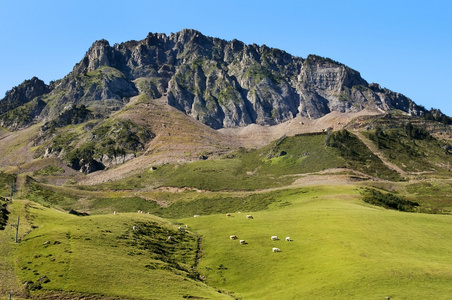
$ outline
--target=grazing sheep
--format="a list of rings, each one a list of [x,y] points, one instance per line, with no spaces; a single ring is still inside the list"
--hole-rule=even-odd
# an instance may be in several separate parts
[[[229,217],[232,215],[229,213],[227,213],[226,216]]]
[[[271,240],[274,241],[278,240],[280,239],[276,236],[271,236]]]
[[[240,244],[246,244],[246,241],[244,240],[240,240]]]
[[[167,241],[173,241],[174,240],[173,236],[168,236]]]
[[[247,215],[246,218],[249,219],[253,219],[253,216],[251,215]]]
[[[185,230],[185,228],[180,226],[178,228],[179,231],[184,232]]]
[[[235,235],[231,235],[230,238],[232,240],[236,240],[238,237]]]
[[[135,225],[131,228],[134,230],[138,230],[138,226]]]
[[[272,251],[275,252],[280,252],[282,251],[278,248],[272,248]]]
[[[192,217],[200,217],[200,215],[195,215]]]
[[[289,242],[291,241],[291,238],[290,237],[286,237],[285,240]]]

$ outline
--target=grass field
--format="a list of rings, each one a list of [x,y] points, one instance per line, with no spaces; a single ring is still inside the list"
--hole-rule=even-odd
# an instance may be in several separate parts
[[[155,216],[135,213],[103,214],[79,217],[29,201],[16,201],[10,206],[12,219],[21,214],[20,244],[14,244],[13,231],[9,228],[0,232],[3,253],[8,259],[1,264],[1,275],[10,274],[9,283],[3,283],[1,300],[8,288],[25,297],[23,282],[29,281],[28,289],[33,297],[46,297],[46,293],[93,294],[102,297],[136,299],[230,298],[247,299],[373,299],[449,299],[452,292],[452,220],[449,215],[406,213],[371,206],[361,201],[360,186],[328,186],[324,185],[263,193],[270,200],[264,207],[255,207],[250,220],[245,217],[250,212],[245,202],[238,203],[226,194],[216,200],[217,195],[185,197],[188,205],[201,201],[204,208],[208,206],[209,199],[222,213],[218,214],[208,209],[198,217],[178,219],[172,222],[189,225],[185,234],[178,231],[176,225]],[[202,237],[199,265],[197,263],[198,236]],[[238,240],[230,240],[230,234],[246,240],[247,244],[241,246]],[[173,214],[181,216],[185,215],[183,209],[174,209]],[[269,238],[275,234],[281,239],[275,242]],[[279,253],[272,252],[273,246],[282,249]],[[166,240],[170,235],[175,238],[173,243]],[[137,225],[139,230],[133,231],[132,225]],[[291,242],[285,241],[285,237],[291,237]],[[229,217],[224,212],[232,213]]]
[[[196,279],[197,274],[193,271],[197,246],[197,235],[188,232],[180,233],[175,226],[162,219],[145,214],[136,214],[103,215],[79,217],[26,201],[16,201],[13,205],[13,211],[21,210],[31,224],[38,227],[26,235],[21,230],[22,239],[19,246],[11,246],[16,249],[15,267],[20,282],[29,282],[29,291],[34,298],[41,293],[52,291],[59,291],[138,299],[174,299],[203,297],[219,299],[229,298]],[[170,235],[174,238],[171,242],[166,240]],[[135,225],[139,228],[135,231],[131,228]]]
[[[348,187],[311,188],[305,193],[286,197],[283,201],[291,205],[275,207],[267,211],[254,212],[252,221],[245,218],[246,212],[233,213],[231,217],[216,215],[181,220],[203,235],[203,258],[199,266],[199,271],[206,274],[207,283],[218,288],[233,291],[235,295],[244,299],[383,299],[387,297],[394,299],[450,299],[452,272],[452,219],[448,216],[405,213],[368,206],[359,200],[358,190]],[[247,241],[247,245],[240,245],[238,241],[228,239],[231,234]],[[282,252],[273,254],[272,247],[279,247]],[[282,240],[270,241],[272,235],[277,235]],[[284,240],[286,236],[292,238],[291,243]]]

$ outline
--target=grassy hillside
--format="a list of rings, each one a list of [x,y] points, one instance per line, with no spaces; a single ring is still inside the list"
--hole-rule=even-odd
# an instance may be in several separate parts
[[[440,140],[430,135],[428,131],[421,127],[414,126],[410,123],[407,123],[404,128],[381,129],[379,126],[376,130],[369,131],[365,133],[377,146],[380,151],[392,162],[396,164],[408,172],[435,172],[439,173],[450,170],[450,156],[452,147],[449,142]]]
[[[3,172],[0,172],[0,197],[9,198],[11,194],[11,185],[15,180],[15,176],[11,175],[12,174],[7,174]]]
[[[399,212],[369,205],[361,200],[362,188],[351,185],[345,186],[323,185],[263,193],[262,199],[272,199],[266,206],[249,211],[248,203],[255,193],[239,203],[227,199],[227,192],[218,199],[222,213],[207,210],[201,216],[178,219],[173,222],[189,225],[186,233],[177,230],[177,226],[152,215],[135,213],[103,214],[80,217],[27,201],[15,201],[10,207],[12,219],[21,214],[20,244],[13,244],[13,231],[0,231],[1,245],[9,247],[9,253],[14,253],[17,295],[21,287],[23,297],[27,292],[21,283],[28,281],[28,294],[44,299],[56,295],[91,295],[104,299],[122,298],[131,299],[167,299],[198,298],[219,299],[231,297],[241,299],[383,299],[387,297],[394,299],[447,299],[452,292],[450,281],[452,277],[452,220],[450,216]],[[188,212],[193,202],[204,208],[214,205],[219,193],[201,195],[184,195]],[[2,275],[14,262],[9,259],[0,264]],[[230,238],[230,234],[246,241],[244,245]],[[196,254],[198,247],[198,237],[202,237],[200,254]],[[174,214],[184,216],[182,205],[180,210],[173,210]],[[269,238],[275,234],[281,239],[275,242]],[[273,247],[281,248],[280,254],[272,252]],[[251,212],[253,219],[245,218]],[[285,237],[291,237],[291,242],[285,241]]]
[[[27,292],[36,297],[40,294],[55,291],[101,295],[131,299],[174,299],[203,297],[221,299],[226,297],[201,282],[195,269],[198,241],[197,234],[179,231],[176,226],[158,218],[145,214],[127,214],[87,216],[83,217],[72,215],[29,202],[16,202],[13,206],[23,206],[26,211],[27,219],[35,229],[23,237],[17,250],[16,269],[21,282],[28,282]],[[138,226],[135,231],[132,226]],[[169,235],[172,239],[168,240]]]
[[[246,210],[228,217],[223,214],[181,220],[203,235],[203,256],[198,269],[206,275],[207,283],[218,288],[234,291],[236,296],[248,299],[381,299],[388,296],[392,299],[449,299],[452,292],[450,281],[452,277],[452,253],[450,247],[452,243],[452,219],[448,216],[403,213],[369,206],[359,200],[358,191],[352,187],[332,187],[307,188],[306,192],[285,197],[281,200],[291,205],[276,206],[271,210],[253,213],[254,220],[245,219]],[[247,245],[240,245],[238,241],[228,239],[233,234],[247,241]],[[275,234],[282,239],[274,242],[269,238]],[[272,247],[279,247],[282,252],[273,254]],[[291,238],[290,243],[283,240],[286,236]]]
[[[122,180],[91,187],[89,189],[121,190],[126,189],[142,189],[148,187],[170,186],[175,187],[191,187],[210,191],[233,190],[251,190],[285,186],[293,182],[299,174],[315,172],[333,168],[350,168],[369,175],[386,179],[400,180],[400,176],[385,166],[379,158],[372,154],[360,140],[350,133],[344,131],[340,134],[333,133],[330,137],[325,133],[308,134],[289,137],[283,137],[262,148],[248,150],[243,148],[228,154],[219,159],[202,160],[189,163],[167,164],[159,166],[154,170],[143,172]]]

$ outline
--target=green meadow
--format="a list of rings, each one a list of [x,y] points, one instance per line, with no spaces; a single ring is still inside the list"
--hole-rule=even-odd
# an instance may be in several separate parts
[[[223,214],[181,220],[203,236],[202,257],[198,270],[206,275],[206,283],[217,288],[232,291],[235,296],[244,299],[386,299],[449,299],[452,294],[452,247],[452,220],[449,216],[406,213],[373,207],[361,201],[357,189],[352,187],[320,187],[307,189],[304,193],[288,196],[283,199],[284,206],[276,205],[268,210],[251,213],[254,219],[246,219],[246,211],[232,213],[230,217]],[[238,239],[243,239],[248,243],[242,246],[238,240],[230,240],[229,235],[237,235]],[[279,253],[272,252],[273,246],[282,249]],[[279,241],[270,240],[273,235],[279,236]],[[290,243],[284,240],[290,236]]]
[[[131,299],[310,299],[436,299],[449,299],[452,292],[452,220],[449,215],[439,215],[401,212],[373,206],[362,201],[361,186],[313,186],[269,193],[272,199],[265,207],[256,207],[251,213],[246,205],[226,200],[221,214],[206,210],[202,215],[166,220],[151,214],[127,213],[77,216],[29,201],[15,201],[10,207],[12,220],[18,213],[23,216],[19,245],[14,243],[13,230],[9,229],[0,232],[3,245],[7,245],[16,258],[8,263],[15,268],[17,285],[28,281],[28,291],[32,297],[45,297],[56,293],[91,294],[108,299],[116,297]],[[188,226],[185,232],[178,231],[178,226]],[[229,235],[236,235],[239,240],[231,240]],[[280,240],[272,241],[270,236],[278,236]],[[174,214],[185,215],[182,211],[174,210]],[[272,252],[273,247],[279,248],[281,252]],[[247,219],[246,214],[251,214],[254,219]],[[246,244],[239,244],[240,239],[246,240]]]
[[[163,299],[206,298],[222,299],[227,297],[198,280],[195,270],[196,254],[198,239],[196,234],[188,232],[182,233],[175,226],[162,219],[146,214],[128,213],[80,217],[27,201],[16,201],[12,206],[12,216],[21,211],[28,217],[22,221],[21,240],[19,245],[14,244],[10,234],[6,236],[8,232],[2,232],[2,242],[7,242],[16,254],[14,263],[19,283],[28,282],[28,296],[46,298],[46,294],[54,292],[90,294],[108,297],[119,297],[129,299]],[[34,227],[27,235],[23,230]],[[135,231],[132,226],[138,226]],[[173,239],[168,241],[170,235]]]

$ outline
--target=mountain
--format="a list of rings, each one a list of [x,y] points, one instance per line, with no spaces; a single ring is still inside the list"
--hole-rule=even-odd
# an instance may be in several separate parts
[[[250,124],[269,125],[279,124],[299,116],[315,119],[334,111],[345,112],[357,112],[367,108],[383,110],[398,109],[413,115],[421,115],[425,110],[405,96],[366,82],[357,71],[330,59],[312,55],[305,59],[293,56],[281,50],[257,45],[247,45],[237,40],[229,41],[205,36],[195,30],[186,29],[171,35],[150,33],[144,40],[111,45],[105,40],[96,41],[87,52],[85,56],[66,77],[47,86],[37,78],[27,81],[8,92],[0,102],[0,125],[12,129],[23,128],[41,120],[52,120],[68,107],[83,105],[104,116],[123,107],[134,96],[144,94],[154,98],[167,97],[167,103],[214,129],[245,126]]]
[[[151,33],[143,40],[111,45],[105,40],[96,41],[68,75],[61,79],[47,84],[35,77],[10,90],[0,102],[0,125],[3,129],[3,156],[0,160],[0,165],[19,165],[37,158],[60,158],[73,169],[88,173],[122,164],[144,154],[166,153],[174,159],[191,160],[204,157],[206,153],[224,153],[244,143],[229,135],[226,139],[217,130],[231,130],[254,126],[271,126],[288,124],[296,119],[311,120],[317,120],[332,113],[358,113],[373,110],[373,114],[399,110],[411,116],[422,116],[449,124],[452,120],[437,110],[429,112],[403,95],[366,82],[357,71],[330,59],[312,55],[304,59],[264,45],[247,45],[237,40],[229,41],[205,36],[195,30],[186,29],[170,35]],[[264,142],[261,146],[289,132],[277,130],[269,136],[259,134]],[[334,122],[328,122],[320,128],[313,131],[336,127]],[[182,136],[191,137],[190,141],[181,142]],[[299,127],[293,134],[301,131]]]

